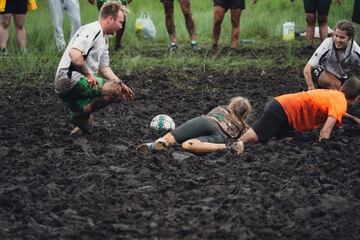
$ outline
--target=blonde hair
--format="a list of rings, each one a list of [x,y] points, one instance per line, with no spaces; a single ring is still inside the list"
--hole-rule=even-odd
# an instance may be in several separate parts
[[[251,106],[248,100],[247,99],[240,96],[238,96],[230,99],[230,101],[227,107],[228,111],[235,116],[240,119],[241,119],[245,120],[250,114],[252,110]]]

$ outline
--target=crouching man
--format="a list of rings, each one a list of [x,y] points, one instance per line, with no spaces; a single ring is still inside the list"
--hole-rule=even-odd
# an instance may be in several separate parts
[[[262,115],[233,146],[238,150],[234,152],[240,155],[243,151],[243,145],[250,142],[267,142],[270,138],[275,137],[279,138],[290,137],[297,132],[301,132],[310,131],[316,128],[322,127],[320,132],[319,141],[330,138],[331,133],[334,127],[339,127],[342,121],[342,118],[347,111],[347,107],[356,103],[360,97],[360,80],[356,78],[350,78],[341,86],[340,91],[325,89],[320,89],[297,93],[278,96],[266,107]]]
[[[70,116],[70,121],[74,124],[75,128],[72,132],[80,132],[89,133],[92,125],[92,113],[110,103],[122,100],[129,100],[134,98],[134,94],[131,89],[120,80],[113,72],[109,66],[108,34],[112,34],[121,28],[124,21],[125,13],[125,9],[120,3],[110,2],[103,5],[100,11],[99,20],[81,27],[72,38],[62,57],[56,73],[55,82],[55,91],[65,103]],[[96,75],[100,74],[103,78]]]

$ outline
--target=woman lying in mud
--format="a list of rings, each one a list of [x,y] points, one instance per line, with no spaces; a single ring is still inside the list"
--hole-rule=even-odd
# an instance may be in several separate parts
[[[180,143],[183,150],[197,154],[203,154],[227,149],[239,155],[243,150],[242,142],[236,142],[236,144],[225,144],[233,140],[238,139],[249,127],[245,121],[251,112],[251,106],[247,99],[239,96],[231,99],[228,105],[224,106],[219,106],[213,109],[206,115],[199,116],[188,121],[181,125],[173,131],[166,134],[162,137],[153,142],[139,145],[135,150],[146,155],[155,152],[160,151],[168,147],[177,143]]]
[[[240,138],[234,146],[240,146],[250,142],[266,142],[273,137],[280,138],[291,137],[297,132],[301,132],[310,131],[316,128],[323,126],[320,132],[319,141],[330,138],[331,133],[334,127],[340,127],[342,119],[347,110],[347,107],[356,103],[360,97],[360,80],[356,78],[351,78],[342,85],[340,91],[327,89],[318,89],[304,92],[282,95],[275,98],[265,109],[262,115]],[[239,151],[235,154],[242,154]]]

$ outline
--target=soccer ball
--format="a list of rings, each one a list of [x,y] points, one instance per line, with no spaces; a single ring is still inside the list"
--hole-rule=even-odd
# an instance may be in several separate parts
[[[167,115],[163,114],[161,114],[156,116],[152,119],[152,120],[150,124],[150,128],[151,128],[155,130],[166,130],[164,131],[174,130],[175,128],[175,123],[171,117]]]

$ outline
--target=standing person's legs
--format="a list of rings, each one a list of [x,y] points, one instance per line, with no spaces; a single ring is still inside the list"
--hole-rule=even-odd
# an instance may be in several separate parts
[[[190,40],[195,41],[196,39],[195,30],[195,26],[191,10],[190,5],[190,0],[179,0],[179,1],[185,20],[186,27],[189,34]]]
[[[304,4],[306,19],[306,35],[307,45],[308,47],[312,47],[313,43],[315,30],[316,16],[316,4],[314,0],[303,0]]]
[[[70,18],[71,22],[71,38],[80,27],[81,26],[80,9],[79,1],[77,0],[64,0],[64,5]]]
[[[328,15],[331,3],[331,0],[319,0],[318,3],[318,7],[317,5],[318,12],[317,21],[318,21],[320,37],[321,41],[323,41],[326,37],[327,39],[328,31]]]
[[[6,48],[8,39],[9,37],[9,28],[11,20],[11,18],[12,14],[8,13],[4,14],[2,14],[0,15],[1,19],[0,32],[0,49],[2,49]]]
[[[174,4],[173,0],[163,0],[164,9],[165,13],[165,22],[167,30],[171,43],[176,43],[176,34],[174,20]]]
[[[66,43],[64,39],[63,29],[62,28],[64,12],[63,5],[63,1],[61,0],[48,0],[49,2],[49,6],[50,12],[52,16],[52,19],[55,31],[55,37],[56,45],[58,49],[65,49],[66,45]]]
[[[239,8],[235,9],[231,9],[231,19],[232,27],[231,44],[231,48],[235,49],[237,47],[239,39],[240,29],[240,23],[241,9]]]
[[[218,49],[218,43],[221,31],[221,26],[224,16],[226,12],[226,9],[220,6],[215,6],[214,9],[214,16],[213,35],[212,48],[213,52],[216,52]]]
[[[14,14],[14,21],[16,36],[20,49],[25,49],[26,47],[26,32],[24,26],[25,22],[25,18],[26,14]]]
[[[360,24],[360,0],[355,0],[354,3],[352,18],[352,21],[358,24]]]

